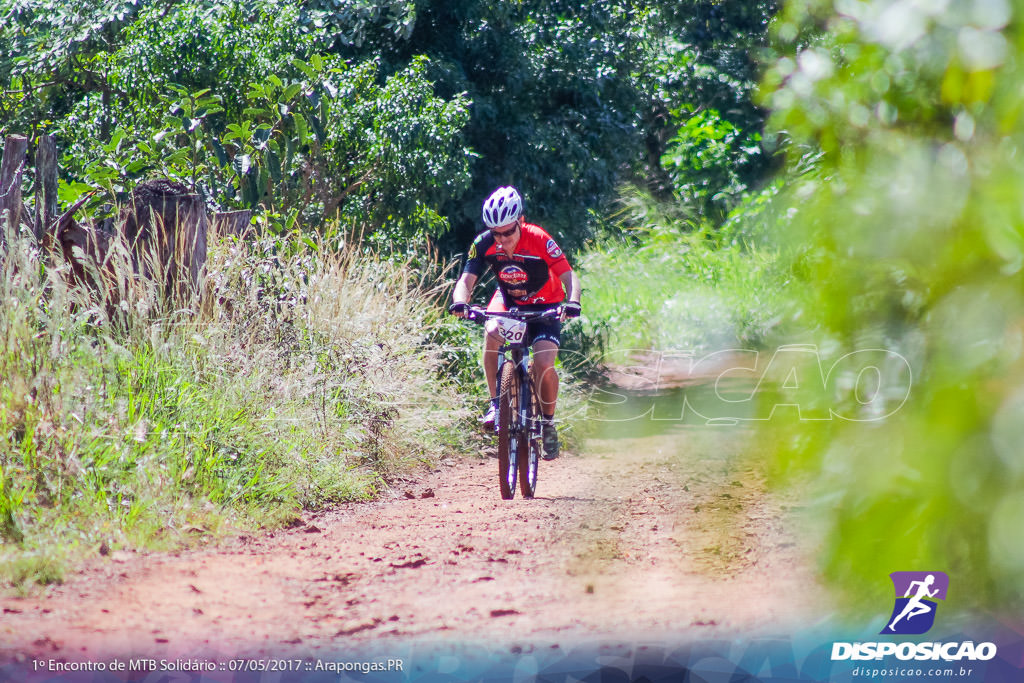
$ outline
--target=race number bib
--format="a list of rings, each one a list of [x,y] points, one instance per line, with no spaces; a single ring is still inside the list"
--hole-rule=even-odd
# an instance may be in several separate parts
[[[498,318],[499,331],[503,339],[512,344],[522,343],[526,336],[527,326],[526,322],[505,318]]]

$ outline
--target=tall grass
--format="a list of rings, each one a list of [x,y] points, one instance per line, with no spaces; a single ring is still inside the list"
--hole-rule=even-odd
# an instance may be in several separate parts
[[[124,245],[114,241],[105,262],[92,269],[100,288],[75,284],[67,264],[39,252],[30,238],[8,234],[0,292],[0,578],[18,585],[59,580],[67,567],[92,554],[124,549],[177,547],[205,541],[229,530],[284,524],[304,509],[373,496],[399,471],[461,444],[460,420],[468,414],[456,385],[439,380],[440,352],[428,341],[436,322],[435,282],[423,279],[404,264],[298,237],[265,240],[216,240],[211,243],[205,277],[198,289],[166,294],[159,278],[139,278]]]
[[[585,311],[590,321],[589,335],[605,335],[606,352],[628,349],[675,349],[698,350],[765,346],[784,319],[787,306],[788,273],[778,265],[776,252],[728,230],[713,230],[634,191],[626,191],[619,219],[621,229],[593,245],[581,259]]]

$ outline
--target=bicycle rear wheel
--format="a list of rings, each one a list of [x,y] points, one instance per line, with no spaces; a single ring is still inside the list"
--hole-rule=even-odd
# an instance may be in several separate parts
[[[518,462],[520,489],[524,498],[533,498],[536,490],[539,454],[542,444],[541,410],[538,396],[531,386],[529,377],[524,377],[521,382],[520,395],[524,407],[525,419],[521,436],[518,440]]]
[[[522,441],[521,432],[518,428],[520,387],[516,377],[514,362],[506,361],[502,366],[499,374],[498,449],[499,483],[502,499],[510,499],[514,498],[517,475],[516,462],[519,442]]]

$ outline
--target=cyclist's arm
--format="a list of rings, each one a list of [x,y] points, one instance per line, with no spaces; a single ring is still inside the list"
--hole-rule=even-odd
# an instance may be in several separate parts
[[[475,274],[464,272],[458,280],[453,291],[452,300],[453,303],[468,303],[472,297],[472,293],[478,278]]]
[[[581,294],[581,286],[579,278],[572,269],[563,273],[559,276],[566,293],[566,300],[570,302],[579,303]]]

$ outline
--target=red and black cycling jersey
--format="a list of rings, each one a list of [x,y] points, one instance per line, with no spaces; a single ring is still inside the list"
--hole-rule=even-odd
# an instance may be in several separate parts
[[[479,277],[486,265],[490,267],[496,278],[506,306],[518,306],[534,304],[557,304],[563,301],[565,295],[560,276],[571,270],[565,255],[551,236],[538,225],[524,223],[518,243],[510,255],[497,242],[490,230],[486,230],[477,237],[470,248],[467,261],[463,272]]]

